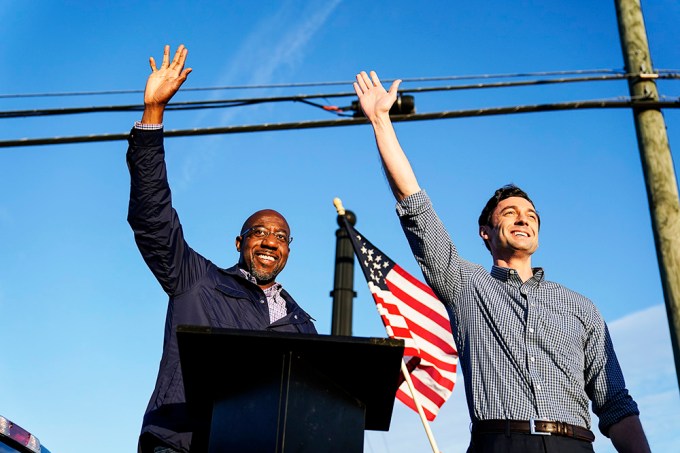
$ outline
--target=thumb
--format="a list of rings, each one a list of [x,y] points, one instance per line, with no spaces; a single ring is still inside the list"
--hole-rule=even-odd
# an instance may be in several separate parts
[[[388,92],[391,96],[396,96],[398,89],[402,81],[401,79],[397,79],[392,83]]]
[[[187,68],[183,70],[179,77],[179,79],[180,83],[184,83],[188,76],[192,71],[192,68]]]

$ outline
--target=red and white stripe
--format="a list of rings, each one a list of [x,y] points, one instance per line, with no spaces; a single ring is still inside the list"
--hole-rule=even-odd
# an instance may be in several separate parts
[[[420,357],[420,362],[411,374],[417,397],[429,421],[434,420],[440,408],[452,392],[456,379],[458,356],[453,339],[448,313],[429,287],[416,279],[395,264],[385,278],[389,291],[385,291],[369,281],[369,287],[389,336],[405,340],[405,356]],[[416,410],[411,393],[405,381],[398,390],[397,398],[412,409]]]

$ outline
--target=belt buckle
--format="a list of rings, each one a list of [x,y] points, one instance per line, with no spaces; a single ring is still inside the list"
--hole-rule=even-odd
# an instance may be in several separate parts
[[[535,422],[536,420],[541,421],[550,421],[549,419],[545,418],[539,418],[531,417],[529,420],[530,430],[530,434],[533,435],[538,435],[549,436],[552,434],[549,432],[536,431]]]

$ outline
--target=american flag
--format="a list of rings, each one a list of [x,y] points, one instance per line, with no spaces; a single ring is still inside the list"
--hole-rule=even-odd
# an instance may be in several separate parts
[[[452,334],[448,313],[429,287],[409,274],[363,237],[341,216],[352,241],[353,247],[389,337],[405,340],[404,358],[416,391],[416,395],[428,420],[434,420],[440,408],[451,394],[456,380],[458,356]],[[413,410],[417,411],[413,398],[406,382],[402,382],[397,392],[397,398]]]

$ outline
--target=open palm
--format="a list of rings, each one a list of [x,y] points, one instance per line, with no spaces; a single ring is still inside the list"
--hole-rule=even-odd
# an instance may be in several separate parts
[[[353,85],[356,93],[358,97],[363,111],[367,118],[371,120],[382,114],[388,114],[390,109],[396,100],[398,87],[402,80],[395,80],[388,91],[386,91],[375,72],[371,70],[370,75],[363,71],[356,76],[357,81]]]
[[[144,101],[145,105],[164,105],[168,103],[187,78],[188,74],[193,70],[190,68],[184,69],[188,50],[181,44],[176,51],[172,62],[169,61],[169,57],[170,47],[165,45],[163,59],[160,69],[156,68],[156,63],[153,57],[150,57],[150,64],[152,72],[147,81],[144,96]]]

